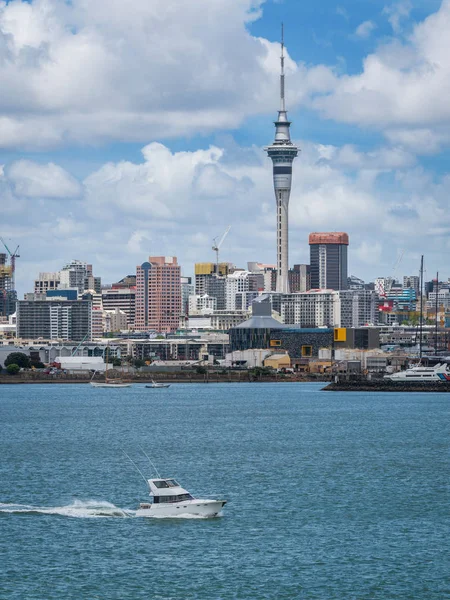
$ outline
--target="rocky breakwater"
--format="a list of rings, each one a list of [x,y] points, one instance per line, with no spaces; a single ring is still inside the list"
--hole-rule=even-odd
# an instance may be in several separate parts
[[[372,380],[360,379],[355,380],[339,380],[335,382],[331,382],[327,386],[323,388],[323,391],[355,391],[359,392],[363,391],[372,392],[437,392],[441,393],[446,392],[450,392],[450,382],[397,382],[381,379]]]

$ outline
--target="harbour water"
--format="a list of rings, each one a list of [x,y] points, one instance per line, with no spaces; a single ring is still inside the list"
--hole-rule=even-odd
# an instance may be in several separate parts
[[[369,393],[321,392],[322,384],[181,384],[152,391],[139,384],[122,390],[94,389],[87,385],[0,385],[0,600],[159,599],[267,599],[374,600],[415,599],[440,600],[450,597],[448,559],[450,547],[449,432],[450,403],[447,394]],[[150,477],[153,473],[139,447],[143,446],[164,476],[172,476],[197,497],[219,496],[228,500],[222,516],[214,519],[140,519],[133,516],[138,503],[147,499],[145,484],[123,455],[123,448]]]

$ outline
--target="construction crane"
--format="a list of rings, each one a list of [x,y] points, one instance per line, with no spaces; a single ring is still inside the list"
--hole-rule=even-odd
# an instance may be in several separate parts
[[[217,238],[213,238],[213,244],[212,248],[216,253],[216,274],[219,275],[219,250],[224,241],[224,240],[228,233],[231,228],[231,225],[229,225],[222,236],[219,242],[217,244]]]
[[[15,249],[14,253],[12,253],[6,244],[4,240],[0,236],[0,240],[7,251],[9,255],[10,259],[11,267],[11,274],[10,278],[11,284],[11,290],[15,292],[15,264],[16,258],[20,258],[19,250],[19,246]]]

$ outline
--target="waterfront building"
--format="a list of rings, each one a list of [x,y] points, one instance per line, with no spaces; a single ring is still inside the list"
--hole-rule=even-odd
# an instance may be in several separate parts
[[[260,349],[270,349],[274,351],[284,350],[289,352],[290,357],[303,358],[318,356],[319,349],[323,347],[330,347],[333,342],[333,329],[329,328],[318,329],[294,327],[281,323],[272,317],[272,306],[269,295],[262,295],[252,304],[252,317],[230,330],[230,349],[232,353],[237,350]]]
[[[311,283],[311,289],[347,290],[348,286],[347,276],[348,268],[348,255],[347,250],[349,243],[349,238],[347,233],[341,232],[328,232],[324,233],[313,233],[309,234],[310,255]]]
[[[152,330],[163,333],[174,331],[178,328],[180,315],[182,314],[181,295],[181,272],[176,257],[163,257],[149,257],[148,261],[137,267],[136,284],[136,305],[135,326],[136,330],[147,331]]]
[[[280,107],[275,125],[276,130],[274,142],[265,149],[272,160],[273,166],[273,180],[276,203],[277,237],[276,253],[277,257],[277,274],[276,291],[282,293],[289,293],[288,264],[288,235],[289,231],[288,218],[289,201],[291,189],[292,175],[292,164],[298,153],[298,147],[290,141],[290,123],[287,116],[285,101],[284,45],[283,33],[282,35],[281,48],[280,102]]]
[[[50,300],[45,300],[17,301],[17,337],[22,339],[67,340],[73,341],[90,340],[92,336],[92,300]]]

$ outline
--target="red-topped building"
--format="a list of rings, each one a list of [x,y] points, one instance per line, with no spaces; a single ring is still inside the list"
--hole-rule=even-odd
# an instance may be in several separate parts
[[[181,270],[176,257],[161,257],[149,257],[148,261],[137,267],[136,276],[136,301],[135,330],[146,331],[154,330],[161,333],[169,333],[175,331],[179,325],[179,320],[182,310],[181,277]]]

